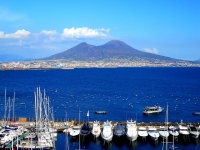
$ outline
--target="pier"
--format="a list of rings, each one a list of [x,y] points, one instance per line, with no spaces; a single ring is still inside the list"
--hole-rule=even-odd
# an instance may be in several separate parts
[[[159,128],[161,126],[166,126],[166,123],[164,122],[137,122],[138,129],[140,127],[144,127],[153,126],[157,128]],[[64,128],[65,130],[67,126],[66,125],[66,121],[55,121],[54,123],[54,127],[56,128],[58,133],[60,133],[64,131]],[[34,120],[30,121],[32,120],[28,121],[19,121],[15,122],[18,123],[24,126],[25,128],[30,129],[31,127],[35,127],[35,122]],[[79,122],[75,120],[70,120],[72,121],[68,121],[69,127],[74,125],[78,125],[82,126],[85,122],[88,122],[86,121],[81,121],[79,125],[79,123]],[[187,125],[191,124],[195,126],[200,130],[200,122],[184,122],[185,125]],[[121,124],[125,126],[126,124],[126,122],[120,121],[112,121],[112,123],[113,127],[117,125],[117,124]],[[176,126],[181,122],[168,122],[167,126]],[[92,127],[93,121],[89,121],[89,124],[92,129]],[[102,125],[104,121],[100,121],[101,127],[102,128],[103,128]],[[2,127],[3,122],[1,119],[0,124]]]

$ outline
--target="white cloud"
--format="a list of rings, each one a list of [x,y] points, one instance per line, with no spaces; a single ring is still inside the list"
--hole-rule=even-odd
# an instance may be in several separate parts
[[[21,30],[19,30],[14,33],[8,34],[4,34],[4,32],[2,31],[0,31],[0,38],[21,38],[26,37],[31,34],[30,32],[23,29]]]
[[[42,49],[40,50],[44,49],[53,50],[57,50],[60,49],[54,46],[50,46],[48,45],[38,46],[33,45],[28,48],[33,49]]]
[[[155,48],[152,49],[148,48],[144,48],[144,51],[147,52],[157,54],[158,52],[159,51]]]
[[[81,28],[65,28],[63,31],[62,36],[66,38],[86,38],[101,37],[107,37],[109,34],[109,29],[107,29],[107,30],[103,28],[101,29],[92,29],[85,27]]]
[[[9,49],[13,49],[17,48],[19,49],[25,47],[29,49],[44,50],[54,50],[58,51],[57,47],[58,48],[61,49],[62,46],[64,50],[65,49],[64,44],[65,46],[67,42],[78,42],[85,41],[93,39],[95,40],[104,38],[108,39],[112,37],[109,34],[109,29],[90,29],[86,27],[82,27],[84,28],[65,28],[62,33],[59,33],[55,30],[43,30],[37,33],[31,33],[31,32],[24,29],[17,30],[16,32],[10,33],[5,33],[4,31],[0,31],[0,49],[3,47],[9,47]]]
[[[45,30],[41,31],[41,34],[50,35],[56,35],[57,34],[56,30],[50,31]]]

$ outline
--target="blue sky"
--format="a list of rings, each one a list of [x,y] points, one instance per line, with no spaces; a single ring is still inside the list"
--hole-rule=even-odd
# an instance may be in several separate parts
[[[190,60],[200,59],[200,0],[162,0],[148,0],[144,1],[128,0],[123,1],[119,0],[62,0],[58,1],[44,0],[29,0],[31,1],[23,0],[18,1],[14,0],[7,0],[5,1],[1,1],[0,10],[0,54],[19,54],[25,57],[32,58],[40,58],[49,56],[53,54],[61,52],[70,48],[82,42],[86,42],[93,45],[101,45],[111,40],[115,39],[123,41],[134,48],[139,50],[153,53],[179,59]]]

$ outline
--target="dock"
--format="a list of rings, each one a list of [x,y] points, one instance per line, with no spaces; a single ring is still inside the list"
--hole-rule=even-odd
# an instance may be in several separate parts
[[[155,126],[157,128],[159,128],[161,126],[165,126],[165,122],[137,122],[137,126],[140,127]],[[54,126],[57,130],[58,133],[60,133],[64,131],[64,129],[66,129],[67,125],[66,127],[66,122],[64,121],[56,121],[55,123],[54,121]],[[35,127],[35,122],[33,121],[28,121],[24,122],[16,122],[24,126],[25,128],[30,129],[33,127]],[[69,125],[69,126],[78,125],[82,125],[86,122],[88,121],[84,121],[80,122],[80,124],[75,120],[70,120],[72,121],[68,121]],[[184,122],[185,125],[187,125],[191,124],[197,127],[198,129],[200,126],[200,122]],[[117,126],[115,125],[120,124],[125,126],[126,124],[126,122],[120,121],[114,121],[112,122],[113,126]],[[179,122],[168,122],[167,126],[177,126]],[[91,126],[92,128],[93,121],[89,121],[90,128]],[[104,121],[100,121],[100,124],[102,128],[103,122]],[[2,123],[4,122],[0,121],[0,125],[2,125]]]

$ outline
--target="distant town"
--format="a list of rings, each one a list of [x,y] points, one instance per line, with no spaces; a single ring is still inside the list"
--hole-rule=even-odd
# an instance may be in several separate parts
[[[12,69],[19,70],[40,69],[64,69],[83,68],[107,68],[126,67],[200,67],[200,63],[197,62],[181,61],[155,60],[149,60],[139,59],[139,58],[134,60],[124,59],[111,59],[95,61],[79,61],[62,59],[54,60],[37,60],[25,61],[5,62],[0,62],[0,69],[3,70],[14,70]]]

